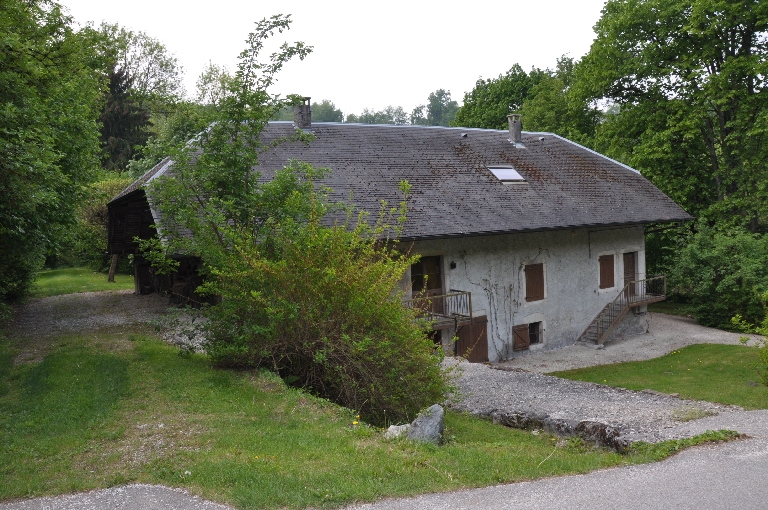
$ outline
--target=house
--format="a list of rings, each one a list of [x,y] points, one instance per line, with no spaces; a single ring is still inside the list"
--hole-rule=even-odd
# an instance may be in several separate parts
[[[559,348],[580,340],[601,344],[612,332],[641,330],[647,303],[665,298],[664,277],[646,278],[644,229],[661,224],[689,221],[693,218],[635,170],[552,133],[521,132],[520,116],[510,115],[510,131],[438,127],[312,123],[308,106],[297,107],[297,122],[271,122],[262,135],[267,139],[283,137],[300,128],[311,131],[316,138],[308,144],[287,142],[262,155],[259,170],[265,180],[292,158],[333,171],[323,184],[331,188],[334,200],[353,199],[357,206],[376,215],[383,200],[395,205],[402,199],[397,183],[407,179],[413,188],[401,241],[423,257],[405,277],[404,288],[416,298],[407,302],[434,320],[435,340],[475,361],[508,359],[527,350]],[[172,168],[172,161],[163,161],[110,202],[109,253],[138,253],[133,238],[151,236],[154,214],[142,184]],[[138,256],[136,266],[136,292],[148,292],[159,288],[183,295],[194,289],[197,259],[183,259],[179,274],[157,279]]]

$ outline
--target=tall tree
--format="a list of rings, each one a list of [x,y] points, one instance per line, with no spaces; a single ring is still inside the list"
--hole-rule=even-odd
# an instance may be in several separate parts
[[[346,122],[360,123],[365,124],[387,124],[404,125],[409,123],[409,117],[401,106],[395,107],[390,105],[382,110],[378,111],[371,109],[365,108],[360,115],[350,114],[346,117]]]
[[[105,169],[121,171],[126,169],[128,163],[133,157],[136,151],[136,147],[145,145],[151,133],[147,130],[151,125],[148,110],[140,105],[133,95],[132,90],[133,79],[125,69],[114,69],[109,76],[109,82],[104,109],[99,118],[102,125],[100,138],[103,150],[102,165]]]
[[[519,64],[515,64],[508,72],[494,79],[479,79],[472,91],[465,93],[463,104],[458,110],[452,125],[467,127],[475,127],[493,129],[507,129],[507,115],[520,110],[532,87],[547,76],[546,72],[533,68],[530,73],[526,73]]]
[[[458,102],[451,100],[451,92],[443,89],[439,89],[429,94],[427,104],[418,106],[413,111],[411,117],[411,124],[417,125],[440,126],[449,126],[453,121],[459,108]]]
[[[93,171],[98,167],[98,128],[96,122],[100,96],[99,76],[88,65],[90,50],[72,27],[72,20],[63,14],[59,4],[45,0],[5,0],[0,8],[0,124],[0,195],[0,268],[0,301],[20,298],[26,293],[44,259],[47,246],[54,242],[57,229],[74,221],[75,208]]]
[[[575,61],[571,58],[564,56],[558,59],[556,69],[545,71],[549,75],[542,78],[536,85],[532,87],[523,103],[521,111],[526,130],[533,131],[552,132],[588,146],[592,146],[595,130],[602,117],[601,112],[585,98],[574,93],[573,86]]]
[[[765,185],[768,177],[768,91],[765,86],[768,75],[768,3],[758,0],[736,0],[728,2],[712,0],[612,0],[605,5],[602,16],[595,27],[596,37],[589,53],[577,68],[578,86],[585,95],[599,101],[616,103],[620,113],[608,120],[598,134],[599,148],[639,168],[673,198],[679,188],[684,190],[683,206],[699,211],[711,221],[741,224],[755,232],[768,228],[768,198]]]

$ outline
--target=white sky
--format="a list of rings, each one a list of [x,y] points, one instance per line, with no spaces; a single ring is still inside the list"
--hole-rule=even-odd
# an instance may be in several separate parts
[[[426,103],[428,94],[439,88],[450,90],[453,98],[461,104],[464,93],[472,89],[477,79],[496,77],[518,62],[527,72],[531,67],[552,68],[563,53],[578,59],[587,52],[594,37],[592,28],[599,18],[605,0],[454,1],[392,0],[381,2],[351,2],[332,0],[249,1],[219,0],[204,3],[172,0],[132,0],[128,2],[113,2],[102,0],[60,0],[79,24],[108,21],[159,39],[184,67],[186,90],[193,93],[196,79],[208,61],[234,69],[246,38],[257,20],[279,13],[291,14],[294,22],[290,31],[274,37],[275,42],[299,40],[315,47],[308,59],[289,63],[279,75],[273,93],[311,95],[313,102],[329,98],[345,113],[360,113],[364,107],[381,109],[388,105],[401,106],[409,113],[414,106]]]

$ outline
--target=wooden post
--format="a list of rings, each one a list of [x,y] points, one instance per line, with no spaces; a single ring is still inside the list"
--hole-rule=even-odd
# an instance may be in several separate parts
[[[111,263],[108,275],[108,282],[110,283],[114,283],[115,281],[114,279],[119,255],[117,254],[113,254],[115,255],[112,255]]]

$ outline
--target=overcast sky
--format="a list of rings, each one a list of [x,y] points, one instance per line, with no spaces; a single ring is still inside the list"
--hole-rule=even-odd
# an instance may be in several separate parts
[[[527,72],[531,67],[552,68],[563,53],[578,59],[587,52],[594,37],[592,28],[599,18],[605,0],[455,1],[390,0],[385,2],[303,1],[253,1],[219,0],[202,3],[171,0],[133,0],[129,2],[98,0],[60,0],[79,24],[108,21],[159,39],[184,67],[186,89],[192,93],[197,77],[208,61],[234,69],[254,22],[274,14],[291,14],[294,22],[290,31],[275,37],[275,41],[302,41],[314,47],[314,52],[302,62],[292,62],[284,68],[272,93],[312,96],[313,102],[329,98],[345,113],[360,113],[364,107],[381,109],[388,105],[401,106],[408,112],[416,105],[425,103],[429,93],[439,88],[450,90],[453,98],[461,103],[464,93],[472,89],[477,79],[496,77],[518,62]]]

